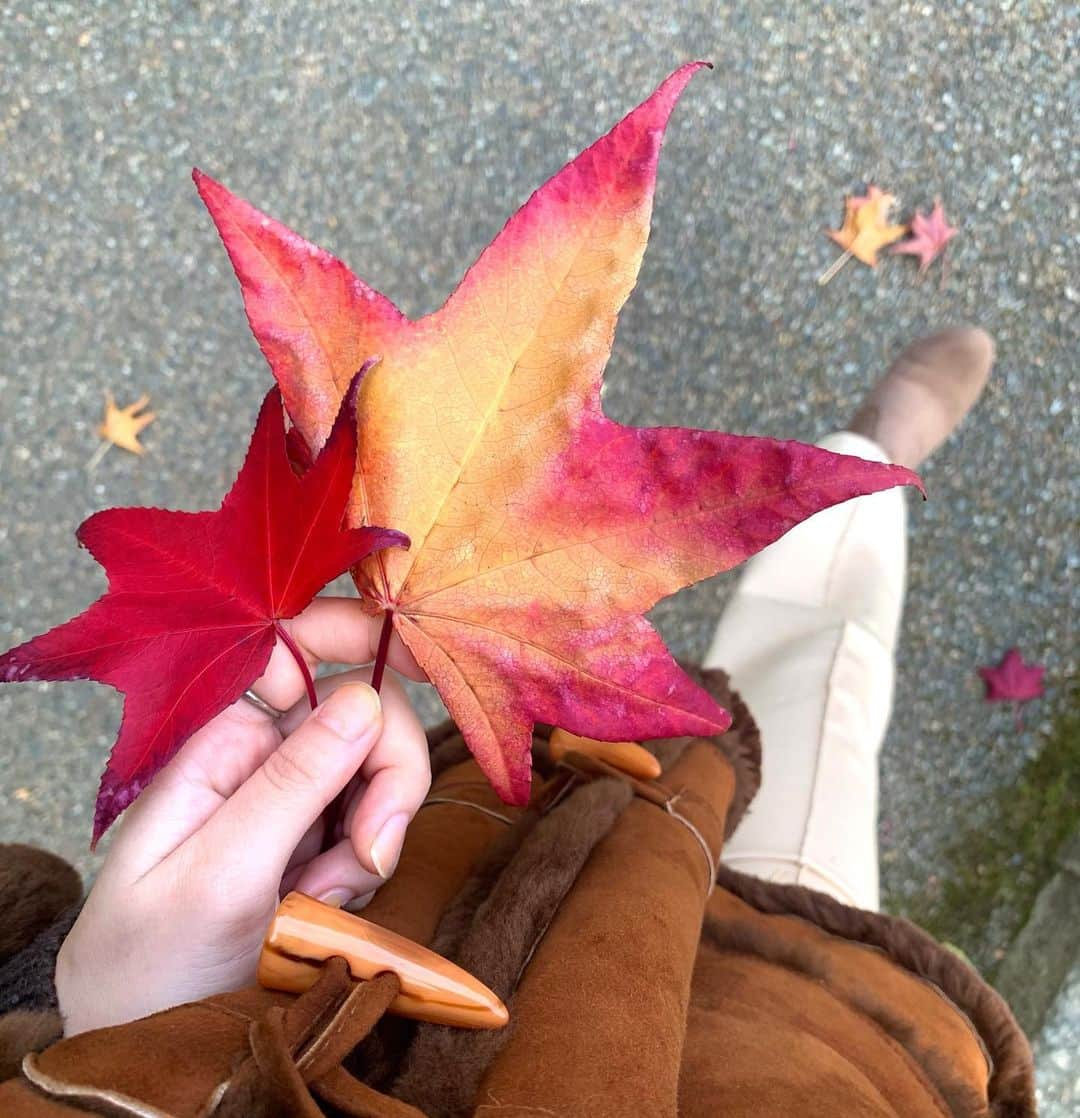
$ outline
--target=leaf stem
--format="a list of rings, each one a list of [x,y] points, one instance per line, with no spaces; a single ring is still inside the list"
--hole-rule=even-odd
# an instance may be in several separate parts
[[[374,663],[371,685],[376,692],[380,690],[387,658],[389,644],[393,629],[393,611],[388,609],[385,613]]]
[[[839,271],[853,255],[853,251],[849,248],[844,252],[842,256],[838,257],[829,268],[818,277],[818,285],[826,285]]]
[[[355,793],[358,785],[359,775],[358,773],[335,798],[324,813],[324,828],[321,850],[325,852],[333,847],[344,835],[344,824],[347,814],[349,801]],[[379,692],[384,674],[390,640],[393,629],[393,611],[389,609],[385,611],[372,672],[371,686],[375,691]]]
[[[310,706],[313,711],[318,705],[318,699],[315,688],[314,681],[305,659],[299,647],[290,635],[279,622],[275,622],[275,630],[277,635],[282,641],[291,654],[300,670],[304,680]]]
[[[113,444],[107,440],[102,440],[95,452],[88,461],[85,468],[88,473],[93,473]]]

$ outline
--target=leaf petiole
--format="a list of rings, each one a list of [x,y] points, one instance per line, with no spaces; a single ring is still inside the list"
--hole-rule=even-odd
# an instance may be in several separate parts
[[[818,277],[818,284],[822,286],[828,283],[853,256],[853,250],[850,248],[844,252],[842,256],[838,257],[829,268]]]
[[[372,688],[378,693],[380,689],[386,664],[389,644],[393,629],[393,611],[388,609],[385,613],[374,663],[371,684]]]
[[[85,468],[88,473],[93,473],[113,444],[107,440],[102,440],[95,452],[88,461]]]
[[[307,695],[311,709],[314,710],[318,704],[318,699],[313,678],[303,655],[299,647],[290,635],[279,622],[275,622],[275,633],[282,641],[293,657],[304,679]]]

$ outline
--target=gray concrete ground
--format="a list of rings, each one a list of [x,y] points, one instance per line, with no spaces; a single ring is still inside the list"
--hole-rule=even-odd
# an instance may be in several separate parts
[[[1054,1010],[1041,1035],[1035,1050],[1039,1076],[1038,1094],[1041,1118],[1073,1118],[1080,1109],[1080,1027],[1080,962],[1060,993]]]
[[[1029,755],[1075,662],[1077,420],[1074,377],[1080,279],[1077,266],[1077,5],[1060,3],[802,4],[461,2],[232,4],[0,3],[0,555],[4,568],[0,645],[15,643],[81,610],[104,586],[99,570],[71,534],[91,511],[110,505],[212,506],[234,476],[269,373],[246,327],[229,265],[187,176],[193,163],[340,256],[412,315],[431,309],[529,192],[688,58],[708,57],[717,68],[695,80],[675,115],[662,162],[653,235],[639,286],[623,316],[608,376],[608,413],[628,423],[701,425],[810,440],[840,425],[904,339],[947,322],[977,321],[998,338],[999,369],[976,416],[924,472],[932,500],[913,510],[910,593],[895,716],[883,758],[882,829],[885,889],[897,906],[936,884],[946,841]],[[95,782],[119,721],[118,697],[91,683],[0,689],[0,836],[44,843],[93,871],[86,847]],[[960,232],[946,282],[919,279],[909,258],[889,259],[876,274],[852,263],[825,289],[814,278],[836,255],[820,229],[840,220],[843,195],[871,179],[901,195],[906,213],[941,196]],[[1013,644],[1047,666],[1050,691],[1015,733],[1011,710],[983,705],[975,670]],[[114,451],[88,476],[105,388],[125,402],[147,391],[159,413],[142,460]],[[733,579],[727,575],[664,602],[655,618],[678,654],[700,654]]]

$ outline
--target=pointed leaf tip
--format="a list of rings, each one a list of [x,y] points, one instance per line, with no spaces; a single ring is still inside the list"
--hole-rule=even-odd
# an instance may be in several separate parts
[[[215,190],[219,192],[224,189],[219,183],[197,166],[191,169],[191,177],[196,189],[204,203],[209,207],[208,195]]]
[[[311,448],[318,449],[325,442],[344,391],[367,356],[388,351],[409,326],[404,316],[389,300],[363,282],[332,254],[303,238],[195,168],[192,178],[222,241],[239,282],[250,327],[283,392],[289,415]]]
[[[713,65],[709,61],[695,60],[684,64],[675,70],[661,83],[652,96],[644,104],[649,104],[653,99],[662,100],[670,99],[669,110],[673,107],[695,74],[703,68],[713,69]]]
[[[917,489],[924,501],[928,500],[928,496],[926,488],[921,476],[906,467],[897,467],[903,471],[906,479],[904,484],[909,485]]]

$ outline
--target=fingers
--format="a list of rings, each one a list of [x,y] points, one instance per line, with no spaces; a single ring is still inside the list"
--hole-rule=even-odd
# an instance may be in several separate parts
[[[291,890],[306,867],[322,851],[326,827],[326,815],[319,818],[309,829],[290,857],[282,881],[282,894]]]
[[[386,674],[382,686],[384,729],[358,770],[366,783],[349,805],[348,832],[357,861],[364,870],[385,877],[392,873],[397,861],[407,824],[427,795],[431,780],[428,745],[426,735],[401,685],[391,674]],[[343,686],[370,678],[370,668],[362,668],[318,680],[316,686],[321,701]],[[299,709],[287,713],[280,721],[281,728],[286,734],[302,715]]]
[[[137,879],[197,832],[281,743],[282,737],[273,721],[242,700],[217,716],[193,735],[124,814],[110,849],[109,864],[122,866],[129,875]]]
[[[355,682],[339,687],[280,745],[191,839],[211,860],[228,850],[245,862],[245,871],[259,881],[270,879],[275,890],[295,850],[324,810],[365,761],[383,732],[384,718],[378,695],[366,684]]]
[[[383,684],[386,724],[384,731],[360,767],[360,774],[368,783],[352,807],[348,834],[357,857],[362,865],[384,878],[389,877],[396,866],[407,826],[426,797],[431,783],[430,758],[426,735],[400,685],[388,675]]]
[[[367,613],[358,599],[326,597],[316,598],[299,616],[281,623],[300,648],[311,672],[321,663],[363,664],[375,659],[384,615],[373,616]],[[265,672],[252,688],[258,696],[275,708],[286,711],[305,695],[305,684],[299,667],[280,638],[275,646]],[[395,633],[389,642],[388,664],[408,677],[418,681],[426,680],[426,676]]]
[[[361,862],[383,878],[388,878],[396,868],[407,826],[425,798],[430,784],[430,772],[425,760],[422,778],[414,758],[395,755],[388,749],[379,751],[378,759],[368,766],[368,785],[355,810],[349,832],[353,848]]]
[[[279,745],[283,734],[299,726],[308,713],[305,685],[298,666],[279,640],[263,677],[252,686],[257,694],[277,709],[295,708],[278,723],[242,698],[195,733],[126,814],[112,844],[113,863],[125,862],[137,878],[197,832]],[[354,663],[373,659],[383,619],[366,614],[358,600],[346,598],[318,598],[299,616],[284,623],[297,643],[312,671],[323,661]],[[388,663],[413,679],[426,678],[396,635],[390,641]]]
[[[358,861],[349,839],[343,839],[329,850],[312,859],[297,878],[291,888],[339,907],[352,899],[372,893],[384,882],[383,878],[365,869]]]

